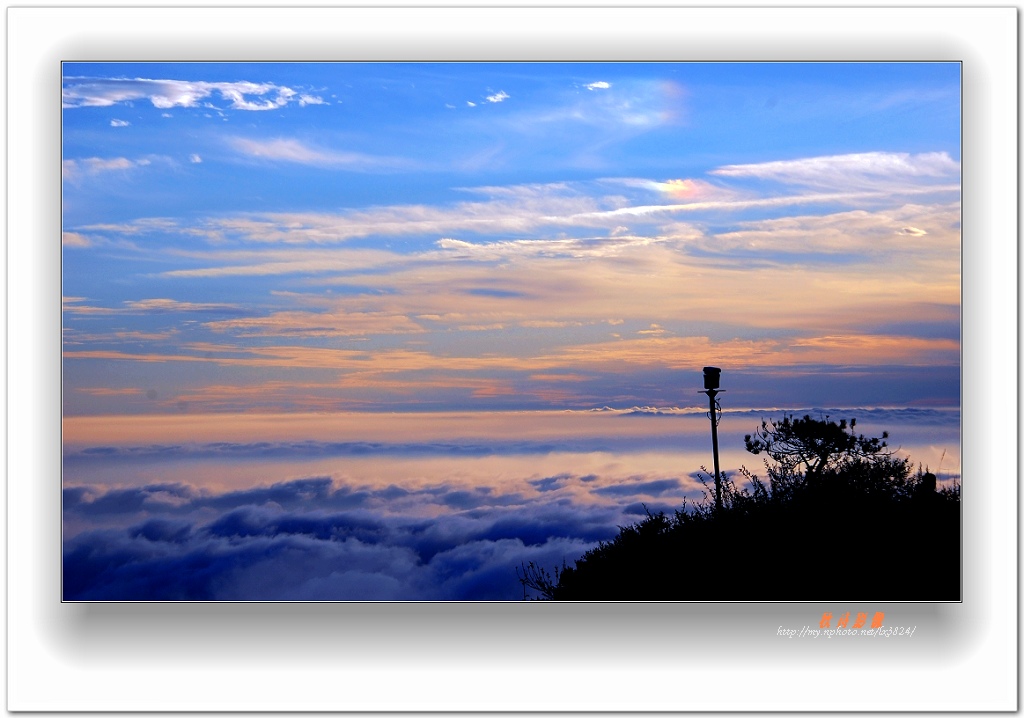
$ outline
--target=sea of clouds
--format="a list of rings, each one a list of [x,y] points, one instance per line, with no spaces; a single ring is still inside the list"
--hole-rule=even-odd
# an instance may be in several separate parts
[[[527,481],[525,492],[500,492],[489,486],[438,485],[412,489],[391,485],[379,488],[339,485],[329,477],[311,477],[235,491],[210,494],[186,483],[165,483],[106,490],[82,486],[64,489],[65,521],[106,527],[85,529],[66,541],[64,555],[64,596],[66,600],[515,600],[524,596],[515,571],[530,561],[549,568],[573,561],[598,542],[612,538],[623,521],[632,521],[645,512],[680,505],[689,485],[681,479],[656,479],[603,485],[595,476],[562,474]]]
[[[571,564],[590,548],[615,536],[620,526],[641,520],[648,512],[672,511],[706,496],[698,467],[708,462],[705,432],[677,432],[679,412],[637,409],[621,412],[619,421],[631,423],[644,416],[654,417],[650,432],[630,436],[565,436],[526,441],[506,437],[438,442],[388,442],[260,441],[81,446],[66,448],[64,463],[63,517],[64,523],[63,598],[70,601],[285,601],[394,600],[461,601],[520,600],[527,597],[516,571],[531,562],[548,569]],[[958,454],[945,467],[958,469],[959,412],[915,410],[858,410],[866,423],[896,424],[919,452],[951,442]],[[761,411],[739,412],[723,420],[723,439],[734,444],[759,423]],[[230,470],[253,479],[227,483],[209,480]],[[741,455],[732,452],[722,464],[735,478]],[[326,473],[301,474],[315,458]],[[940,480],[959,479],[954,470],[940,471]],[[746,455],[748,466],[757,471],[760,459]],[[389,478],[370,480],[373,470]]]

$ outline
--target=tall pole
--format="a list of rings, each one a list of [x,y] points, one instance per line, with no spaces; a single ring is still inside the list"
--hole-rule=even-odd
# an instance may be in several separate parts
[[[715,398],[719,391],[713,390],[706,391],[709,397],[709,411],[711,419],[711,429],[713,450],[713,454],[716,497],[716,515],[720,515],[722,507],[721,487],[718,440],[716,402]]]
[[[721,369],[714,367],[704,367],[703,373],[705,392],[709,398],[709,411],[708,415],[711,422],[711,426],[715,480],[715,504],[716,516],[721,514],[722,506],[718,437],[717,427],[718,423],[718,410],[716,396],[724,390],[720,391],[719,386]]]

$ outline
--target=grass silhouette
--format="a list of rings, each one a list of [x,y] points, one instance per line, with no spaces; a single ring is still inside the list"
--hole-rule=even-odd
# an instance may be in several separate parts
[[[588,551],[573,565],[549,570],[530,562],[517,571],[525,595],[552,600],[807,601],[840,600],[909,601],[960,601],[960,485],[936,490],[936,475],[893,455],[883,440],[855,435],[855,422],[805,418],[765,422],[754,436],[744,440],[750,453],[765,453],[766,481],[744,468],[739,471],[747,486],[738,489],[731,477],[723,477],[723,507],[715,511],[711,478],[704,469],[705,500],[681,507],[670,516],[660,511],[631,526],[620,527],[617,537]]]

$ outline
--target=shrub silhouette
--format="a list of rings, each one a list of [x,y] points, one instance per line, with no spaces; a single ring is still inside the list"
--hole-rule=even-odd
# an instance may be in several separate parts
[[[852,461],[861,460],[870,462],[879,461],[892,456],[885,441],[888,437],[888,432],[883,432],[881,439],[854,434],[856,419],[833,422],[827,416],[822,420],[816,420],[807,415],[800,419],[795,419],[790,415],[777,422],[770,420],[764,420],[753,436],[747,435],[744,440],[747,451],[753,454],[767,453],[777,464],[777,469],[767,465],[770,473],[774,471],[797,472],[802,465],[806,474],[812,476],[828,469],[836,469]]]
[[[532,563],[517,572],[524,589],[546,599],[567,600],[818,601],[824,600],[929,601],[960,599],[960,486],[936,490],[936,476],[919,467],[915,472],[909,460],[895,457],[883,439],[854,434],[855,421],[789,417],[765,423],[744,441],[749,452],[766,455],[767,483],[744,467],[739,472],[749,486],[739,489],[729,477],[723,477],[723,509],[716,514],[706,469],[700,477],[705,486],[704,500],[676,510],[672,516],[649,513],[643,521],[621,528],[615,538],[590,550],[571,567],[564,565],[552,573]]]

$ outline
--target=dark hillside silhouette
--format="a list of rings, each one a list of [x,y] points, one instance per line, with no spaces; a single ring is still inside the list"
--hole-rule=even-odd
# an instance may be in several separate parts
[[[960,486],[936,490],[936,476],[893,455],[882,439],[854,434],[855,422],[790,417],[766,422],[744,442],[752,454],[766,454],[767,481],[742,468],[746,486],[739,490],[727,476],[723,482],[723,507],[717,512],[708,493],[702,503],[683,507],[672,515],[649,513],[644,521],[622,528],[617,536],[588,552],[573,565],[550,571],[531,563],[518,574],[524,589],[553,600],[815,601],[820,600],[951,601],[960,600]]]

